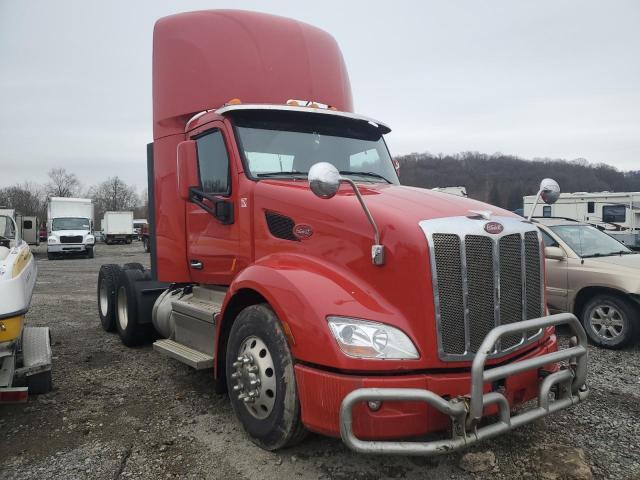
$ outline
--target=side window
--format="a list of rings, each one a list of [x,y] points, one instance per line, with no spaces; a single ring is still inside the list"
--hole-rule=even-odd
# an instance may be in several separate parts
[[[229,172],[229,161],[222,133],[218,130],[214,130],[196,139],[199,175],[202,189],[207,193],[226,195],[230,193]]]
[[[543,206],[543,217],[551,217],[551,207],[550,205],[547,205]]]
[[[608,205],[603,207],[603,213],[602,217],[604,222],[626,222],[626,207],[623,205]]]
[[[544,244],[547,247],[558,247],[559,245],[549,234],[542,230],[540,230],[541,232]]]
[[[587,203],[587,213],[594,213],[595,211],[595,202],[591,201],[590,201],[588,202]]]
[[[33,228],[33,225],[31,220],[25,220],[23,223],[23,228],[29,230]]]

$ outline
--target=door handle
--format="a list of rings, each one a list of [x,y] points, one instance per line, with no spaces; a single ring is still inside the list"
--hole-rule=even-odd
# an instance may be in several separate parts
[[[190,264],[191,268],[201,270],[199,269],[203,269],[203,263],[199,260],[194,260],[196,259],[192,260],[191,259]]]

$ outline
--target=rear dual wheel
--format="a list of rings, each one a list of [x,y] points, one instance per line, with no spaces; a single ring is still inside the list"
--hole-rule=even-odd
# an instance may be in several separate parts
[[[110,332],[115,330],[115,306],[117,285],[121,270],[121,266],[114,264],[106,264],[101,266],[99,273],[98,280],[97,294],[98,298],[98,309],[102,328],[106,331]]]
[[[131,347],[139,345],[145,342],[151,338],[153,333],[152,325],[148,323],[141,323],[138,306],[138,297],[135,285],[136,281],[148,279],[147,274],[142,269],[132,268],[123,268],[119,275],[118,286],[116,297],[115,322],[116,329],[123,343],[127,346]]]
[[[275,450],[294,445],[304,438],[306,431],[301,420],[300,406],[294,372],[292,356],[280,323],[274,312],[265,303],[248,307],[241,311],[231,328],[227,345],[226,358],[226,377],[232,408],[252,441],[262,448],[269,450]]]

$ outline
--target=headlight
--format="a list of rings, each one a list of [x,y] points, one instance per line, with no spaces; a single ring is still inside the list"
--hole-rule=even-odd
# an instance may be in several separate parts
[[[52,244],[57,243],[58,243],[58,239],[55,237],[52,236],[48,238],[48,243]]]
[[[95,237],[90,235],[86,236],[86,243],[91,244],[93,244],[95,241]]]
[[[380,359],[418,359],[419,355],[412,341],[399,329],[380,323],[349,318],[332,316],[328,318],[329,327],[340,348],[346,355],[357,358]]]

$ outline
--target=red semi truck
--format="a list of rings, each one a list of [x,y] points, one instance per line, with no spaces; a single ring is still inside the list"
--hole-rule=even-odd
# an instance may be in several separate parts
[[[569,314],[545,316],[543,244],[535,225],[504,210],[475,201],[423,189],[401,186],[383,136],[391,130],[383,123],[354,113],[347,70],[335,40],[324,31],[297,21],[258,13],[221,10],[179,14],[160,19],[155,25],[153,49],[153,143],[148,146],[151,270],[136,264],[102,266],[98,282],[99,315],[104,330],[116,330],[127,346],[149,341],[155,329],[154,350],[199,369],[212,369],[218,391],[227,391],[234,411],[252,441],[270,451],[296,443],[309,431],[339,437],[356,451],[429,455],[451,451],[504,432],[586,399],[586,337],[577,319]],[[566,323],[575,336],[569,347],[559,351],[554,326]],[[438,441],[415,440],[430,432],[446,432]],[[544,187],[541,196],[551,202],[559,191]],[[513,409],[531,400],[534,404],[512,416]]]

